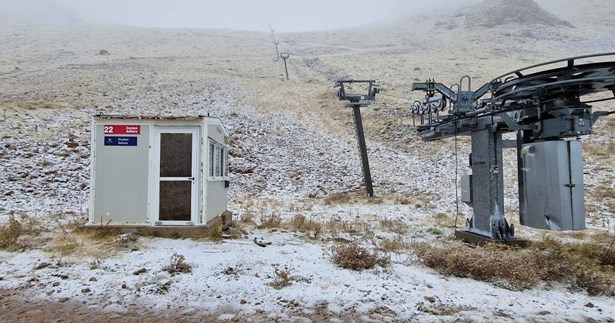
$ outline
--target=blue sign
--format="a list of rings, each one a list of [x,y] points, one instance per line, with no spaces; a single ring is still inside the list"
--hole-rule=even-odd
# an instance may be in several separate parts
[[[105,136],[104,139],[104,145],[107,146],[137,146],[137,137],[129,137]]]

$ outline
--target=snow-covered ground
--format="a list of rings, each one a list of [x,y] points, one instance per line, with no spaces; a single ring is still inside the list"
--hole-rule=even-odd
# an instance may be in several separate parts
[[[480,321],[583,321],[592,319],[602,321],[615,316],[612,297],[592,297],[558,288],[511,291],[473,280],[444,277],[424,268],[414,257],[406,255],[392,255],[392,264],[387,267],[363,271],[354,271],[335,267],[328,255],[329,244],[307,241],[298,233],[254,231],[249,233],[273,244],[263,249],[249,240],[229,240],[219,244],[187,240],[147,239],[144,248],[102,261],[97,268],[92,270],[89,263],[68,261],[61,267],[52,266],[37,270],[32,269],[43,261],[56,262],[41,250],[15,254],[2,254],[3,288],[26,289],[34,300],[64,301],[87,304],[90,308],[121,312],[133,310],[134,304],[162,312],[180,309],[180,313],[218,313],[220,319],[261,320],[265,318],[299,321],[311,319],[319,308],[325,308],[332,316],[349,317],[371,321],[457,321],[461,320]],[[172,276],[162,270],[174,253],[181,253],[192,266],[192,273]],[[293,279],[292,285],[279,289],[270,286],[274,281],[274,265],[288,269]],[[139,275],[132,274],[140,269],[147,270]]]

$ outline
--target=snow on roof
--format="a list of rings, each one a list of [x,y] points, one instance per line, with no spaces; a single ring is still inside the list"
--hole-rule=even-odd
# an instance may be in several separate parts
[[[210,117],[201,115],[191,116],[171,116],[149,115],[138,116],[134,115],[104,115],[95,115],[94,118],[98,120],[119,120],[117,119],[126,120],[177,120],[188,121],[201,120],[205,118],[209,118]]]

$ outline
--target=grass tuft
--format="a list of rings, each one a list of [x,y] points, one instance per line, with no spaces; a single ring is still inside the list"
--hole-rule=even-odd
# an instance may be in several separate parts
[[[376,252],[371,252],[355,243],[351,243],[344,245],[339,245],[332,247],[331,251],[333,263],[340,267],[359,271],[361,270],[373,268],[377,264],[385,268],[390,262],[390,258],[386,256],[379,256]]]

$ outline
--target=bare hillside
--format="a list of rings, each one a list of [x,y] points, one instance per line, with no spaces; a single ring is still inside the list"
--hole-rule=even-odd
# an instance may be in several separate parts
[[[534,0],[486,0],[476,5],[465,9],[460,14],[464,20],[465,25],[469,27],[475,27],[492,28],[506,25],[510,28],[516,26],[528,26],[538,27],[542,26],[559,27],[574,27],[571,23],[559,18],[540,7]]]

